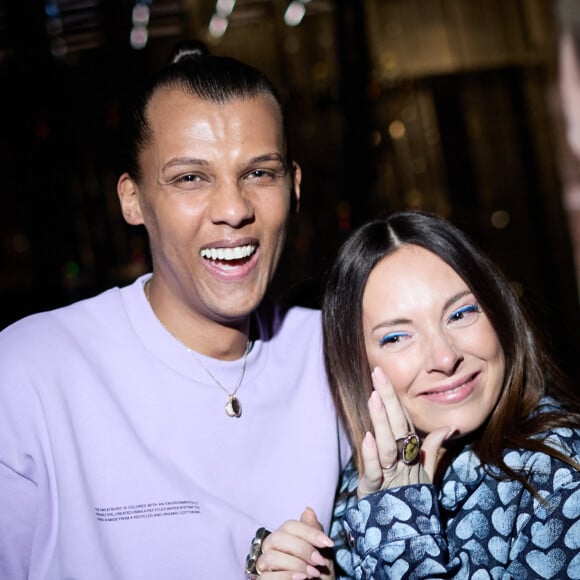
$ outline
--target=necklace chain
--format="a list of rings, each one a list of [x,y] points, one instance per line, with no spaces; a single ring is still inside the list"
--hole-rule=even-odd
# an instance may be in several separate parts
[[[243,378],[245,374],[247,359],[251,344],[249,340],[248,340],[244,355],[243,362],[242,370],[238,379],[236,387],[232,392],[229,392],[212,373],[203,363],[198,357],[193,350],[186,346],[188,352],[189,352],[202,368],[213,380],[219,388],[220,388],[230,397],[234,397],[241,385]]]
[[[169,333],[184,346],[194,359],[222,391],[228,395],[228,401],[225,406],[225,411],[228,416],[239,418],[242,413],[242,409],[241,404],[236,395],[242,383],[245,374],[248,356],[252,343],[248,337],[243,360],[243,365],[235,388],[232,392],[228,391],[206,366],[202,362],[195,352],[169,330],[161,320],[157,317],[160,323],[165,329]],[[150,286],[151,278],[144,283],[144,290],[148,303],[152,308],[150,297]]]

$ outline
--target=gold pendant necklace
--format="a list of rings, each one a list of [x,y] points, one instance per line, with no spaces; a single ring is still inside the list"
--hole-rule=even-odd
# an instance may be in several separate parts
[[[228,401],[224,408],[227,416],[239,418],[242,414],[242,408],[241,403],[237,397],[237,392],[240,387],[245,374],[247,359],[251,344],[250,340],[248,340],[244,356],[242,369],[236,387],[233,392],[229,392],[217,379],[190,348],[186,347],[188,351],[203,369],[216,384],[216,385],[228,395]]]
[[[242,369],[235,388],[232,392],[228,391],[203,363],[198,357],[193,350],[186,345],[170,331],[158,318],[159,321],[164,328],[168,332],[182,344],[206,373],[215,383],[218,387],[228,395],[228,400],[224,407],[226,414],[230,417],[240,418],[242,414],[242,406],[237,396],[237,392],[241,386],[245,373],[248,355],[251,348],[252,342],[248,339],[244,355]],[[151,278],[144,285],[145,296],[151,307],[150,292],[150,286]]]

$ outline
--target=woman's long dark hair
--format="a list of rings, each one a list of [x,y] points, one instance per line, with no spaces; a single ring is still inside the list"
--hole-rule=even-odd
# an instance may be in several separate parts
[[[463,232],[448,221],[434,215],[410,211],[393,214],[388,219],[372,221],[354,232],[342,247],[328,277],[323,307],[324,354],[327,374],[338,411],[349,433],[354,454],[360,473],[362,464],[359,452],[363,437],[371,427],[367,406],[372,386],[362,327],[362,297],[369,275],[377,263],[403,245],[420,246],[441,258],[463,279],[475,296],[497,335],[505,356],[505,378],[499,401],[472,446],[483,465],[499,467],[508,477],[518,479],[532,491],[523,474],[515,473],[502,459],[505,448],[522,448],[542,451],[578,468],[568,457],[542,442],[538,436],[554,426],[580,426],[580,403],[575,395],[564,388],[565,379],[541,344],[534,329],[519,300],[500,271],[468,238]],[[545,394],[554,394],[564,406],[565,411],[533,414]]]

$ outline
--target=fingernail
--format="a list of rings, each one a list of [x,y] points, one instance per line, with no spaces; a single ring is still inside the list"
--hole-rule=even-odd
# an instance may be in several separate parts
[[[306,571],[309,577],[315,577],[317,578],[321,576],[321,574],[319,570],[307,564]]]
[[[311,562],[316,565],[322,566],[326,566],[326,561],[323,557],[319,552],[315,550],[312,554],[311,557]]]
[[[451,438],[457,431],[457,429],[453,427],[449,431],[446,435],[444,440],[447,440]]]
[[[384,375],[384,371],[378,366],[375,366],[372,371],[371,375],[373,380],[379,380],[379,376],[377,375]],[[388,380],[386,376],[383,377],[387,380]]]
[[[320,534],[317,539],[318,539],[319,543],[329,548],[334,546],[334,543],[328,536],[324,534]]]
[[[363,446],[370,450],[374,449],[374,438],[371,432],[367,431],[363,439]]]
[[[370,401],[373,406],[377,409],[380,409],[382,405],[382,402],[379,395],[376,391],[373,390],[370,397]]]
[[[306,580],[308,576],[307,575],[303,573],[296,572],[291,575],[292,580]]]

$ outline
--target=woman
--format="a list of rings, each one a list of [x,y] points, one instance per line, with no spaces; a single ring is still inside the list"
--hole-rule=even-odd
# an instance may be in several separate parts
[[[580,403],[546,353],[512,289],[493,264],[453,224],[435,216],[414,212],[404,212],[364,225],[343,245],[329,277],[323,308],[326,367],[337,405],[350,436],[356,457],[344,475],[331,533],[335,546],[337,577],[376,578],[580,578]],[[320,546],[311,540],[303,520],[286,524],[286,537],[276,532],[266,539],[259,569],[270,570],[283,553],[292,555],[293,574],[263,578],[303,578],[311,549]]]
[[[343,488],[346,498],[337,505],[334,533],[343,526],[349,542],[337,551],[338,562],[359,578],[483,578],[580,577],[580,471],[580,405],[575,394],[565,389],[565,382],[542,347],[514,292],[492,263],[453,224],[433,216],[406,211],[361,227],[343,246],[330,275],[323,310],[326,364],[331,386],[356,453],[356,467],[345,473]],[[401,447],[407,434],[416,432],[422,440],[420,461],[411,461],[414,440]],[[357,496],[348,493],[358,480],[360,472]]]

